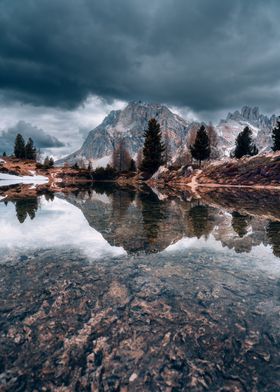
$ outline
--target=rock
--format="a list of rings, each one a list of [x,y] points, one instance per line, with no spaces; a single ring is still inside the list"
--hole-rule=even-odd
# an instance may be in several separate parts
[[[135,373],[134,373],[130,376],[129,381],[130,383],[131,381],[131,383],[135,381],[138,377],[139,376]]]

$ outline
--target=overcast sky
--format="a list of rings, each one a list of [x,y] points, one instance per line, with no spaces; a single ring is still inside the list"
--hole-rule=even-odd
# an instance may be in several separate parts
[[[153,102],[165,103],[186,115],[190,111],[195,116],[204,120],[216,120],[231,110],[238,109],[245,104],[259,106],[263,113],[279,113],[280,89],[280,0],[23,0],[0,0],[0,130],[5,130],[4,138],[20,124],[25,129],[30,125],[34,134],[43,132],[42,147],[51,148],[59,156],[79,146],[86,132],[96,126],[111,109],[124,107],[126,102],[137,99]]]

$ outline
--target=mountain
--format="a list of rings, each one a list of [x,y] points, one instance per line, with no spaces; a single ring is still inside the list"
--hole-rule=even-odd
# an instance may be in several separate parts
[[[56,162],[56,165],[61,165],[67,163],[71,165],[78,161],[92,162],[93,167],[104,166],[110,162],[112,153],[115,147],[122,138],[133,158],[143,146],[144,140],[144,130],[147,128],[148,122],[151,118],[156,118],[160,124],[163,136],[163,139],[168,138],[173,160],[178,161],[178,157],[187,153],[187,135],[199,128],[202,123],[184,119],[173,112],[164,105],[147,103],[140,101],[135,101],[130,103],[122,110],[111,111],[105,118],[102,123],[90,132],[79,150]],[[240,111],[236,111],[228,114],[226,118],[221,120],[215,128],[218,135],[218,144],[215,156],[228,156],[234,147],[237,135],[243,130],[245,126],[249,126],[253,132],[253,136],[260,151],[269,150],[271,145],[271,131],[277,120],[276,115],[268,116],[261,114],[258,107],[243,106]]]
[[[101,124],[91,131],[89,133],[81,148],[77,151],[63,159],[56,162],[57,165],[65,163],[72,164],[80,160],[92,161],[94,166],[103,165],[109,162],[114,148],[120,139],[124,140],[127,147],[132,156],[135,156],[139,150],[143,147],[144,139],[144,130],[147,128],[148,122],[151,118],[156,118],[160,124],[163,136],[169,138],[171,151],[174,152],[182,143],[185,140],[191,121],[185,120],[163,105],[157,104],[150,104],[140,101],[130,102],[123,110],[112,111],[105,118]]]
[[[260,151],[269,150],[271,143],[271,131],[276,123],[277,117],[276,115],[272,115],[271,117],[261,114],[258,107],[243,106],[240,111],[237,110],[233,113],[228,113],[226,119],[221,120],[216,129],[220,139],[220,150],[225,151],[225,155],[229,155],[230,150],[234,147],[236,136],[243,130],[245,126],[249,126],[253,133],[253,137]]]

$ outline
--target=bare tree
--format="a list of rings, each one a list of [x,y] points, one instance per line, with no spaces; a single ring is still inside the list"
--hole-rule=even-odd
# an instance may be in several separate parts
[[[175,159],[173,163],[175,167],[176,166],[180,167],[184,166],[191,165],[192,161],[192,157],[190,152],[188,148],[184,147],[181,147],[178,151]]]
[[[172,154],[170,140],[167,130],[164,134],[164,145],[165,149],[163,153],[163,159],[165,164],[166,164],[170,161],[172,157]]]
[[[86,169],[87,167],[85,162],[81,157],[77,162],[79,168],[82,169]]]
[[[195,142],[197,134],[197,132],[199,128],[199,124],[195,124],[197,125],[193,125],[190,129],[187,136],[187,147],[189,150],[191,145],[192,146]]]
[[[121,140],[113,152],[112,163],[113,168],[118,172],[128,171],[130,167],[131,163],[131,159],[132,159],[125,145],[125,144],[124,140]]]
[[[209,138],[211,151],[210,156],[211,159],[215,159],[219,158],[220,155],[218,147],[218,142],[219,140],[218,135],[213,125],[210,123],[207,127],[207,133]]]
[[[142,163],[143,157],[143,150],[142,148],[138,151],[136,159],[136,163],[137,169],[139,169]]]
[[[40,149],[37,149],[36,152],[36,161],[38,162],[42,162],[43,158],[42,160],[42,154]]]

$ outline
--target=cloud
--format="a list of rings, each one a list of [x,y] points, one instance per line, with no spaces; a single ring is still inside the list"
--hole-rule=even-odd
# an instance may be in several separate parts
[[[2,151],[6,151],[8,153],[12,153],[13,149],[15,138],[18,133],[22,134],[22,135],[26,141],[30,137],[32,138],[37,148],[47,149],[64,147],[65,145],[55,137],[48,134],[44,130],[23,121],[19,121],[16,125],[3,132],[0,135],[0,144]]]
[[[125,102],[116,100],[109,102],[95,96],[91,96],[74,110],[69,110],[57,108],[53,108],[44,106],[34,106],[30,104],[8,103],[0,96],[0,102],[1,120],[0,124],[2,129],[6,131],[15,127],[15,118],[26,123],[31,123],[34,128],[42,129],[49,135],[59,139],[64,145],[64,147],[54,147],[44,151],[47,154],[54,156],[55,159],[59,159],[64,156],[78,149],[81,145],[88,132],[100,124],[106,115],[112,110],[116,110],[124,108],[126,104]],[[0,130],[0,154],[3,148],[1,140],[1,128]]]
[[[90,94],[100,96],[110,103],[112,99],[127,101],[134,99],[161,102],[180,107],[189,107],[196,112],[208,113],[226,108],[239,108],[242,104],[258,105],[268,112],[276,111],[280,96],[279,51],[280,27],[279,22],[280,4],[279,0],[236,0],[231,2],[222,0],[120,0],[116,1],[66,0],[0,0],[0,88],[6,102],[15,100],[35,105],[72,109],[80,105]]]

